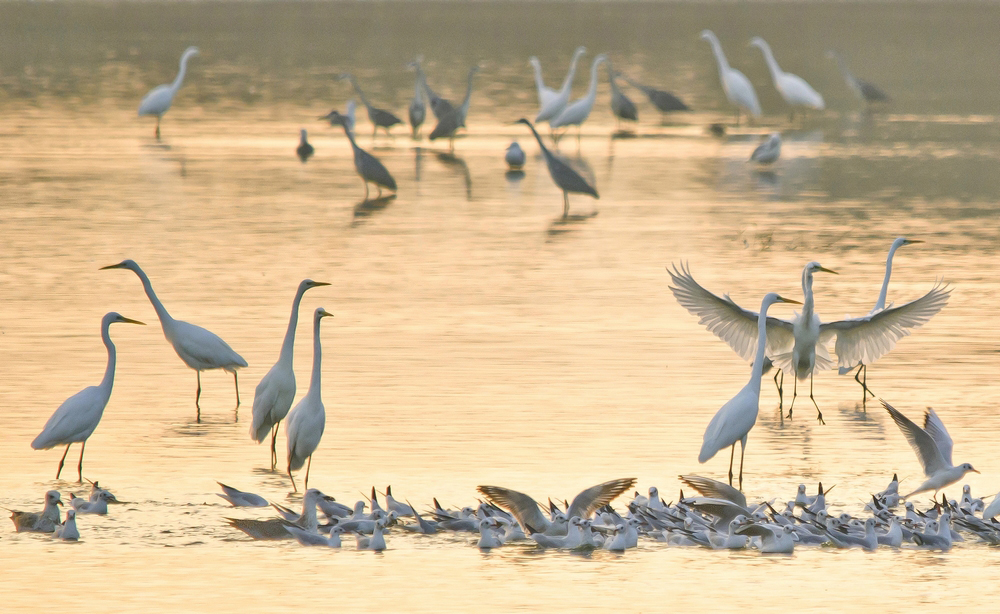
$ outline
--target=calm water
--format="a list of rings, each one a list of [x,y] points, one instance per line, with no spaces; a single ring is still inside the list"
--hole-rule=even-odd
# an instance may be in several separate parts
[[[0,387],[0,505],[36,510],[46,489],[86,491],[70,481],[51,481],[61,451],[33,452],[28,444],[67,395],[99,381],[107,358],[97,333],[100,316],[112,309],[151,325],[111,328],[120,356],[113,398],[87,449],[85,472],[127,501],[104,518],[80,518],[81,542],[72,546],[35,535],[0,532],[0,589],[6,610],[59,609],[101,602],[123,610],[234,611],[338,607],[419,611],[617,609],[641,611],[703,607],[708,589],[748,608],[842,609],[865,602],[890,611],[925,604],[980,604],[995,595],[1000,551],[966,543],[945,554],[908,550],[870,554],[802,548],[790,560],[643,544],[624,555],[573,556],[514,545],[483,556],[466,536],[413,537],[392,532],[385,554],[301,549],[296,543],[254,543],[225,525],[224,517],[267,515],[227,508],[214,494],[218,479],[297,507],[284,478],[268,471],[268,451],[247,438],[253,388],[277,356],[295,286],[305,276],[333,284],[307,293],[302,312],[322,305],[335,314],[323,330],[326,430],[309,483],[347,503],[386,483],[415,503],[472,503],[476,485],[489,482],[560,499],[600,481],[630,475],[675,497],[680,472],[725,477],[724,453],[702,466],[695,462],[705,424],[749,376],[746,365],[675,303],[664,266],[688,259],[699,282],[752,307],[766,290],[798,297],[801,266],[814,258],[842,275],[817,277],[817,311],[827,319],[868,312],[877,295],[886,251],[896,235],[927,241],[898,253],[889,300],[909,301],[943,277],[956,287],[947,309],[870,369],[870,387],[913,417],[934,405],[956,440],[956,458],[982,470],[968,481],[980,496],[1000,489],[997,322],[1000,140],[998,6],[937,4],[470,4],[5,4],[0,5],[0,284],[0,341],[5,359]],[[854,512],[897,471],[909,487],[922,479],[915,457],[887,415],[860,407],[855,382],[828,372],[816,377],[816,395],[828,422],[818,427],[807,399],[793,421],[781,420],[774,390],[766,384],[746,455],[750,498],[790,498],[798,482],[834,484],[833,506]],[[607,53],[634,78],[675,92],[697,110],[664,123],[637,91],[638,138],[614,139],[605,80],[578,151],[572,137],[562,147],[591,167],[602,198],[572,197],[571,209],[591,218],[562,224],[560,198],[523,126],[508,123],[537,111],[528,55],[540,57],[548,83],[556,86],[576,45]],[[334,76],[353,69],[373,100],[404,117],[414,79],[402,66],[422,52],[432,86],[458,100],[469,64],[482,62],[465,136],[449,158],[446,144],[379,138],[375,151],[400,183],[399,197],[381,206],[365,206],[345,138],[316,118],[352,95]],[[203,375],[202,423],[195,423],[195,378],[170,349],[133,273],[97,269],[128,257],[140,262],[172,315],[206,326],[227,340],[251,365],[240,373],[244,404],[234,416],[231,377],[216,371]],[[706,26],[719,34],[731,62],[756,84],[767,117],[720,140],[706,134],[708,123],[729,120],[709,47],[697,35]],[[768,39],[784,68],[805,78],[827,98],[829,109],[790,126],[750,36]],[[202,48],[156,142],[152,122],[133,117],[148,88],[173,79],[179,54],[190,43]],[[872,116],[861,111],[824,51],[842,48],[858,74],[889,90],[895,103]],[[772,173],[758,173],[744,162],[762,134],[782,129],[786,146]],[[502,150],[516,137],[530,152],[523,180],[505,179]],[[308,386],[311,326],[301,320],[295,356],[300,392]],[[299,127],[309,128],[317,155],[304,166],[293,155]],[[361,111],[360,145],[371,148],[370,126]],[[579,71],[574,92],[581,96],[588,70]]]

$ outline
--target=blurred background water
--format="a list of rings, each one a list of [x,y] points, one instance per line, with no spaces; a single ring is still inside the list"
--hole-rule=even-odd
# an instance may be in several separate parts
[[[309,482],[346,503],[386,483],[413,502],[470,503],[483,482],[562,499],[607,478],[634,476],[674,499],[680,472],[725,478],[724,453],[700,467],[696,458],[705,424],[748,378],[748,366],[673,301],[664,267],[683,258],[703,285],[752,308],[767,290],[798,298],[801,266],[816,259],[842,275],[816,279],[817,312],[826,319],[867,313],[877,296],[887,249],[897,235],[927,241],[898,253],[889,298],[899,303],[925,293],[939,277],[956,285],[948,307],[869,370],[872,389],[914,418],[933,405],[957,441],[955,456],[983,471],[967,480],[981,496],[1000,489],[996,448],[998,243],[1000,6],[982,3],[213,3],[0,3],[0,345],[0,505],[39,509],[44,490],[76,491],[73,481],[52,481],[60,450],[34,452],[28,444],[64,398],[101,377],[106,358],[98,336],[100,317],[112,309],[151,325],[111,329],[120,354],[114,395],[87,449],[84,472],[127,500],[107,517],[80,519],[82,543],[68,545],[9,530],[0,535],[0,593],[11,611],[99,602],[128,610],[244,611],[336,607],[419,611],[690,608],[723,602],[818,611],[874,603],[891,612],[914,604],[979,603],[996,594],[997,549],[967,543],[948,553],[801,549],[789,560],[645,544],[625,555],[572,556],[513,545],[483,556],[468,537],[389,536],[387,553],[308,551],[292,543],[253,543],[224,524],[235,512],[214,496],[216,478],[297,508],[285,478],[268,470],[268,451],[247,436],[254,387],[276,358],[296,284],[306,276],[333,284],[306,294],[302,314],[321,304],[336,315],[323,328],[326,431]],[[906,487],[923,478],[917,460],[896,428],[873,403],[863,410],[854,380],[827,372],[816,377],[816,396],[828,423],[818,427],[807,400],[791,421],[781,419],[774,390],[766,381],[747,452],[746,490],[752,499],[790,498],[799,482],[835,484],[834,506],[854,512],[898,470]],[[562,150],[592,168],[601,198],[571,197],[571,212],[600,214],[571,224],[560,219],[562,202],[526,129],[509,123],[538,109],[528,56],[538,55],[550,87],[561,81],[574,47],[587,45],[573,94],[581,96],[593,56],[606,51],[629,76],[681,96],[695,111],[662,119],[637,90],[625,90],[640,106],[634,138],[616,138],[605,74],[579,147],[568,137]],[[352,70],[373,102],[404,117],[414,84],[404,65],[420,53],[434,88],[460,100],[469,65],[481,63],[465,135],[450,156],[446,144],[411,141],[400,126],[373,147],[400,184],[397,199],[366,206],[345,138],[316,118],[354,96],[337,74]],[[195,422],[195,378],[167,345],[134,274],[97,269],[127,257],[140,262],[171,314],[216,331],[251,363],[240,375],[244,404],[234,413],[229,375],[203,374],[202,423]],[[766,117],[716,139],[705,128],[731,119],[709,46],[697,37],[704,27],[716,31],[730,59],[756,85]],[[758,51],[745,45],[754,34],[768,39],[783,68],[803,77],[825,96],[828,110],[791,123]],[[157,142],[150,119],[134,117],[139,100],[152,86],[173,80],[182,50],[200,46]],[[855,100],[824,51],[840,48],[856,73],[889,91],[893,103],[870,114]],[[745,162],[761,136],[775,129],[784,133],[783,158],[767,173]],[[308,386],[310,318],[301,318],[295,356],[300,394]],[[523,180],[506,179],[502,152],[513,138],[530,154]],[[308,128],[317,154],[304,166],[294,155],[298,129]],[[359,108],[359,144],[371,150],[370,123]]]

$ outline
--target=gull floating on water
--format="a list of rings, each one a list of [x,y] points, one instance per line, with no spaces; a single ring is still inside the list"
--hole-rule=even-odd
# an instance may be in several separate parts
[[[267,507],[268,503],[266,499],[256,494],[239,490],[230,486],[217,482],[222,489],[224,493],[215,493],[220,497],[226,500],[234,507]]]
[[[65,521],[61,526],[57,526],[53,532],[53,537],[67,541],[77,541],[80,536],[76,523],[76,510],[71,509],[66,511],[66,516]]]
[[[63,505],[60,493],[54,489],[46,492],[44,510],[39,513],[12,510],[11,518],[17,532],[34,532],[51,533],[60,523],[60,514],[57,506]]]
[[[567,521],[574,517],[588,518],[597,509],[609,503],[635,484],[636,478],[626,478],[609,481],[589,488],[578,494],[570,505],[566,513],[567,518],[560,522],[552,522],[542,514],[536,501],[528,495],[506,488],[494,486],[479,486],[477,490],[495,504],[510,511],[525,530],[530,525],[535,532],[540,532],[553,536],[566,535],[568,530]]]

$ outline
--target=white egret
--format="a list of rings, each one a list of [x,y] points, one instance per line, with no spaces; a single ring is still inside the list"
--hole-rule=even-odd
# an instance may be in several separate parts
[[[306,279],[301,281],[294,296],[288,325],[277,361],[260,381],[255,390],[250,431],[251,439],[258,443],[263,442],[270,431],[271,437],[271,469],[274,470],[277,462],[276,451],[276,437],[279,423],[287,416],[295,397],[296,384],[293,366],[294,352],[294,343],[300,303],[305,292],[311,288],[331,285],[327,283]]]
[[[160,135],[160,122],[162,117],[171,107],[173,99],[183,82],[186,73],[188,60],[199,53],[198,47],[191,46],[186,49],[181,57],[179,71],[174,81],[170,84],[163,84],[156,87],[146,94],[142,100],[138,109],[138,116],[153,115],[157,118],[155,134],[158,139]]]
[[[307,134],[307,130],[301,128],[300,133],[300,142],[296,150],[296,154],[304,164],[314,153],[314,148],[308,141]]]
[[[891,275],[893,258],[896,251],[901,247],[923,242],[919,240],[911,240],[904,237],[898,237],[893,242],[888,253],[883,283],[876,303],[867,316],[870,317],[885,309],[887,297],[887,291]],[[855,379],[862,387],[862,394],[863,404],[866,399],[866,393],[876,396],[866,386],[867,364],[859,360],[853,364],[849,363],[845,364],[845,360],[840,359],[839,374],[844,375],[856,369]],[[936,301],[937,310],[927,315],[927,320],[938,312],[947,302],[947,297],[942,301]],[[923,321],[913,326],[915,328],[924,323]],[[864,373],[864,379],[859,378]],[[936,292],[932,288],[931,293]],[[889,347],[886,352],[893,348]]]
[[[528,126],[538,143],[545,158],[551,178],[564,193],[564,205],[563,218],[568,217],[569,205],[568,196],[569,192],[587,194],[599,199],[596,189],[591,185],[560,156],[556,155],[547,148],[531,122],[524,118],[520,118],[517,123],[522,123]]]
[[[365,202],[369,196],[368,182],[376,185],[378,192],[377,197],[381,197],[382,186],[395,192],[397,188],[395,180],[386,168],[376,157],[362,149],[357,145],[352,132],[347,125],[347,119],[335,110],[329,114],[330,122],[341,124],[352,148],[354,164],[358,175],[363,179],[365,190]]]
[[[870,363],[889,351],[899,339],[909,334],[909,329],[926,323],[947,302],[951,289],[940,283],[922,297],[899,306],[891,306],[871,316],[822,323],[813,311],[812,274],[817,271],[833,272],[812,261],[803,269],[802,280],[804,297],[803,310],[791,321],[770,317],[768,321],[767,337],[768,341],[767,355],[778,367],[800,379],[812,376],[814,370],[830,369],[833,364],[825,344],[836,334],[836,350],[841,364],[854,365],[860,362]],[[729,298],[715,295],[698,284],[688,269],[683,267],[671,271],[672,291],[680,304],[699,318],[701,323],[729,345],[746,360],[750,360],[756,350],[752,328],[758,314],[740,307]],[[811,391],[810,397],[816,405]]]
[[[718,67],[721,84],[729,102],[737,108],[736,120],[739,124],[739,110],[742,109],[755,118],[761,116],[761,107],[754,89],[748,78],[740,71],[730,67],[716,35],[711,30],[702,30],[701,38],[709,42],[712,48]]]
[[[760,37],[754,37],[749,44],[758,47],[762,52],[769,69],[775,87],[781,96],[794,112],[794,107],[800,106],[822,111],[825,106],[823,97],[817,92],[802,78],[794,74],[783,72],[776,61],[767,42]]]
[[[530,56],[529,61],[534,70],[534,77],[539,100],[539,109],[543,108],[560,94],[555,90],[546,86],[543,79],[540,62],[536,56]]]
[[[370,103],[360,88],[354,76],[349,73],[343,73],[338,77],[342,80],[349,80],[367,110],[369,118],[373,125],[373,139],[375,138],[378,128],[383,128],[387,135],[391,136],[390,131],[390,127],[403,122],[396,116],[387,110],[375,107]]]
[[[942,422],[932,408],[926,410],[923,429],[919,427],[887,402],[882,401],[882,405],[888,412],[915,452],[928,479],[914,491],[901,498],[908,499],[914,495],[933,490],[936,496],[939,490],[962,479],[969,472],[980,473],[969,462],[955,467],[952,462],[953,441]]]
[[[764,356],[767,343],[767,310],[773,304],[779,302],[801,304],[797,301],[786,299],[775,293],[768,293],[763,298],[757,320],[758,337],[756,347],[756,355],[752,366],[750,379],[743,389],[719,409],[710,422],[704,434],[702,447],[698,459],[700,463],[704,463],[713,457],[720,450],[731,446],[732,450],[729,471],[729,484],[732,485],[733,475],[732,468],[736,442],[741,442],[741,464],[739,478],[739,487],[742,491],[743,461],[748,434],[755,424],[758,412]]]
[[[834,51],[831,50],[826,53],[827,57],[836,61],[848,87],[849,87],[858,99],[870,105],[877,103],[889,102],[889,96],[881,89],[875,85],[869,82],[856,77],[851,73],[842,57]]]
[[[575,51],[572,58],[568,72],[560,89],[547,103],[541,106],[540,110],[535,119],[536,123],[551,120],[561,113],[568,103],[570,98],[572,83],[575,76],[578,61],[581,56],[586,53],[586,47],[580,46]]]
[[[769,135],[765,141],[755,148],[751,155],[749,160],[764,165],[772,164],[779,158],[782,144],[780,133],[774,132]]]
[[[42,431],[30,444],[33,449],[48,449],[61,445],[67,445],[59,464],[56,479],[60,476],[66,456],[72,443],[81,443],[80,456],[78,466],[78,479],[82,483],[82,463],[86,441],[97,427],[110,398],[113,387],[116,363],[116,349],[110,337],[109,330],[111,323],[130,323],[144,325],[143,322],[127,318],[115,312],[110,312],[103,317],[101,323],[101,336],[107,351],[108,357],[104,377],[99,385],[88,387],[70,397],[59,406],[46,423]]]
[[[153,291],[149,278],[134,260],[128,259],[116,264],[103,267],[100,270],[113,269],[124,269],[133,271],[139,278],[146,294],[158,316],[165,337],[185,364],[196,371],[197,375],[196,408],[197,412],[197,421],[200,422],[200,398],[201,390],[200,373],[204,370],[221,369],[234,375],[237,410],[240,404],[237,369],[248,366],[247,362],[240,356],[223,340],[213,333],[199,326],[173,318]]]
[[[608,61],[608,56],[600,53],[593,61],[591,68],[591,76],[587,94],[582,98],[569,104],[554,118],[549,121],[551,128],[556,129],[566,126],[577,125],[578,129],[578,141],[579,141],[582,124],[588,118],[596,99],[596,95],[598,76],[598,68],[601,63]]]
[[[300,469],[308,461],[304,487],[308,490],[308,479],[312,456],[319,444],[325,428],[325,410],[321,396],[321,367],[322,355],[320,333],[320,319],[333,315],[320,306],[314,313],[314,351],[312,372],[310,386],[306,394],[289,414],[286,423],[287,453],[287,473],[293,485],[293,490],[298,491],[291,471]]]

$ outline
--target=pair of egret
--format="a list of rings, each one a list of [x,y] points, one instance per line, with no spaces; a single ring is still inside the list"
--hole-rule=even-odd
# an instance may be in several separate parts
[[[737,108],[736,120],[738,124],[740,109],[757,119],[762,114],[761,107],[754,88],[748,78],[740,71],[730,66],[717,37],[711,30],[704,30],[701,34],[702,39],[708,41],[712,48],[718,67],[721,84],[729,102]],[[796,75],[782,71],[766,41],[759,37],[754,37],[749,44],[759,48],[763,54],[771,75],[774,86],[784,100],[793,110],[797,107],[803,107],[819,110],[826,108],[823,97],[804,80]]]
[[[587,92],[584,97],[570,103],[570,91],[578,60],[587,51],[582,45],[576,49],[567,75],[560,90],[556,91],[546,87],[542,79],[540,64],[537,58],[533,57],[529,60],[535,70],[535,75],[540,105],[540,110],[534,122],[548,121],[551,129],[554,131],[562,127],[577,126],[579,139],[582,125],[589,117],[596,99],[599,65],[609,61],[607,54],[599,54],[592,62],[590,78]]]
[[[818,419],[822,422],[822,414],[812,392],[812,379],[815,371],[831,368],[834,364],[825,345],[834,337],[839,366],[850,370],[863,368],[866,376],[867,366],[891,350],[900,339],[910,334],[911,330],[924,324],[947,304],[951,290],[946,284],[938,283],[922,297],[898,306],[885,306],[885,297],[891,272],[892,256],[900,246],[920,242],[900,237],[893,242],[886,266],[886,274],[876,307],[866,316],[822,323],[814,311],[813,274],[817,272],[835,273],[816,262],[807,263],[802,273],[803,303],[802,311],[792,320],[767,318],[767,344],[765,355],[780,369],[797,377],[789,414],[790,418],[797,393],[797,381],[810,378],[810,397],[818,411]],[[669,270],[673,284],[670,288],[678,302],[687,310],[700,318],[700,322],[747,360],[754,358],[758,348],[754,338],[754,327],[758,314],[739,306],[727,296],[721,297],[709,291],[696,282],[688,269],[682,265]],[[862,395],[868,390],[866,383],[858,380],[863,387]]]

